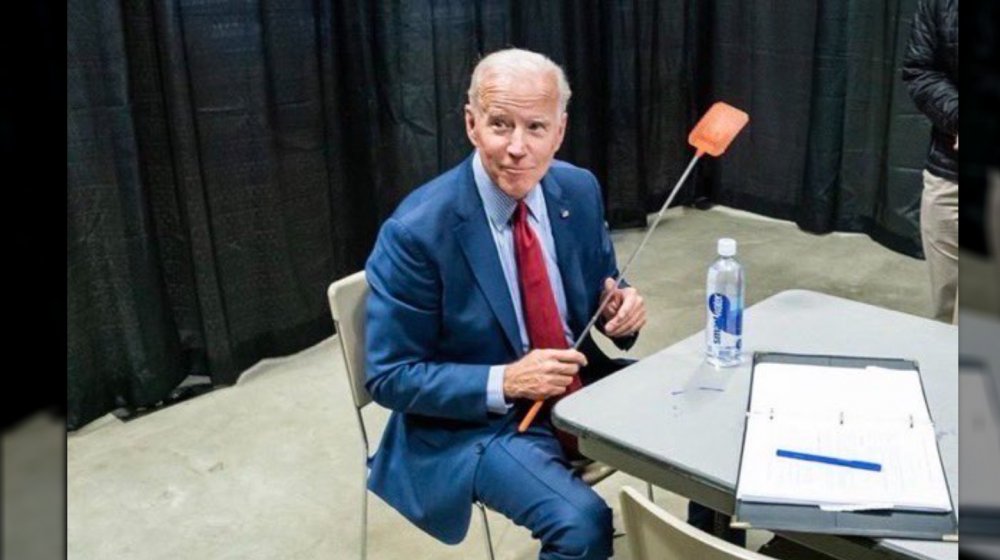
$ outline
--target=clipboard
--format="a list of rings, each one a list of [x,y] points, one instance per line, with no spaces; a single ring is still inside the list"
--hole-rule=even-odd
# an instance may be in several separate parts
[[[949,511],[919,511],[894,509],[854,511],[829,511],[813,505],[745,501],[737,497],[731,527],[742,529],[760,529],[828,534],[863,536],[873,538],[912,538],[930,540],[958,541],[958,524],[956,510],[948,488]],[[759,364],[773,363],[851,368],[879,367],[887,370],[920,371],[916,361],[897,359],[794,354],[771,352],[755,352],[753,359],[753,369],[751,375],[751,388],[747,403],[749,414],[753,395],[753,372]],[[742,477],[747,431],[745,425],[736,487],[738,497]],[[926,397],[922,382],[920,388],[926,408]]]

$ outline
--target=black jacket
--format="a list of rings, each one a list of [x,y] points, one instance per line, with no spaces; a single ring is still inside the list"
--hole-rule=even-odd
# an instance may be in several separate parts
[[[926,168],[930,173],[954,182],[958,182],[958,154],[954,148],[959,121],[958,84],[958,0],[921,0],[913,19],[910,38],[903,64],[902,77],[917,108],[930,119],[933,126],[931,142],[926,162]]]

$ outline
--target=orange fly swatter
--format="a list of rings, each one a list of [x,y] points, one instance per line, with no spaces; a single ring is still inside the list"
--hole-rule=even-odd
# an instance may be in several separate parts
[[[749,119],[748,114],[732,106],[722,102],[715,102],[699,121],[688,137],[689,144],[696,148],[698,156],[707,153],[716,157],[720,156],[727,148],[739,132],[745,127]]]

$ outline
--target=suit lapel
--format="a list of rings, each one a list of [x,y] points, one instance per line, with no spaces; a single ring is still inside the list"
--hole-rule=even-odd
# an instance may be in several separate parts
[[[589,318],[586,308],[587,291],[583,283],[584,276],[579,259],[579,240],[573,229],[582,227],[570,211],[571,206],[565,198],[562,188],[549,173],[542,180],[543,195],[544,194],[559,267],[567,302],[569,326],[576,339]]]
[[[491,308],[498,320],[515,355],[521,355],[521,340],[513,305],[482,203],[475,185],[470,156],[463,166],[462,178],[458,187],[457,213],[459,217],[454,230],[464,255],[478,284]]]

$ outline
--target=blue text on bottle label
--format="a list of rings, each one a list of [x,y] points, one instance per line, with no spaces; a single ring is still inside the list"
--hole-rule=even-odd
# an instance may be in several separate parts
[[[707,300],[708,309],[712,317],[712,344],[726,346],[735,345],[738,349],[741,345],[742,317],[742,309],[734,307],[729,297],[719,293],[712,293]]]

